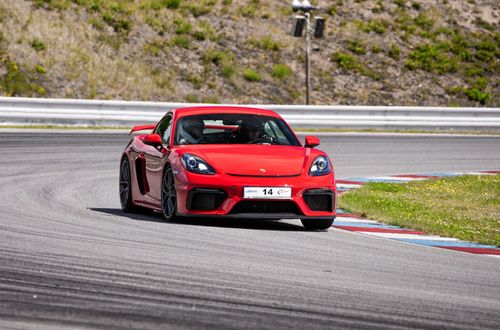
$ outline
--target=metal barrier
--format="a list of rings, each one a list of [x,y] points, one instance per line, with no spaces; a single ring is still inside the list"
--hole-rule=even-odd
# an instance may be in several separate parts
[[[362,128],[385,129],[432,129],[469,130],[500,130],[500,108],[455,108],[421,107],[367,106],[311,106],[289,105],[248,105],[276,111],[281,115],[294,127],[324,129],[335,128],[358,129]],[[200,104],[90,100],[0,97],[0,125],[29,125],[34,124],[57,125],[114,126],[128,126],[146,123],[153,123],[159,120],[168,110],[181,107],[198,105]]]

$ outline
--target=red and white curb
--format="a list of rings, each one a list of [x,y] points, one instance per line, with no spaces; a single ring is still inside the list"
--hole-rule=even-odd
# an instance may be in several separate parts
[[[364,219],[357,215],[344,213],[342,210],[338,210],[338,215],[333,225],[334,228],[356,232],[372,236],[386,238],[408,243],[423,245],[458,251],[484,255],[500,258],[500,248],[493,245],[484,245],[476,243],[463,241],[456,238],[451,238],[432,235],[428,235],[423,232],[406,229],[395,226],[383,224],[374,220]],[[340,194],[349,190],[359,188],[364,184],[370,182],[401,183],[405,183],[411,181],[465,175],[491,175],[500,174],[500,171],[481,171],[477,172],[434,173],[397,175],[368,178],[356,178],[345,180],[337,180],[337,189]]]

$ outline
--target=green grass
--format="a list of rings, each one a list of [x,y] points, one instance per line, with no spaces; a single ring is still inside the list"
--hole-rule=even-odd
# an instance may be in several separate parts
[[[361,21],[357,21],[356,24],[358,27],[358,29],[366,33],[374,32],[378,34],[384,34],[387,30],[389,28],[390,24],[387,20],[381,19],[373,19],[375,20]]]
[[[284,64],[277,64],[273,66],[273,70],[272,73],[273,77],[274,77],[278,79],[283,80],[287,78],[292,74],[292,70],[291,69],[288,65]]]
[[[366,47],[361,41],[357,40],[348,40],[347,43],[347,49],[354,53],[359,55],[363,55],[366,54]]]
[[[261,75],[257,72],[254,70],[250,68],[248,68],[243,71],[243,77],[248,81],[253,82],[257,82],[261,81]]]
[[[366,184],[361,188],[347,192],[341,196],[339,206],[346,211],[360,214],[365,217],[398,226],[422,231],[431,234],[458,238],[464,240],[500,246],[500,175],[465,176],[432,180],[410,182],[405,184],[374,183]]]
[[[187,49],[190,47],[190,40],[188,36],[184,35],[175,35],[171,40],[172,44],[179,47]]]
[[[369,77],[375,80],[380,80],[380,74],[361,63],[355,55],[353,55],[341,52],[337,52],[333,54],[331,60],[337,63],[339,67],[340,67],[348,71],[350,70],[355,71],[361,74]]]
[[[39,84],[40,77],[47,72],[44,67],[39,65],[32,69],[27,68],[8,58],[2,59],[0,58],[0,94],[6,96],[44,96],[46,93],[44,87]],[[2,75],[1,71],[5,71]]]

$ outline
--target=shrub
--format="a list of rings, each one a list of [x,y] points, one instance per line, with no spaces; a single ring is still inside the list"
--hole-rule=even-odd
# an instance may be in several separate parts
[[[186,5],[185,6],[185,7],[193,16],[198,17],[210,13],[212,9],[215,4],[215,0],[200,0],[193,3]]]
[[[484,92],[479,89],[475,87],[470,88],[466,89],[465,93],[470,100],[478,102],[484,105],[491,98],[491,94],[489,93]]]
[[[409,60],[405,63],[406,68],[413,70],[419,68],[429,72],[437,72],[440,74],[456,72],[458,68],[458,62],[452,57],[447,54],[450,48],[450,44],[443,42],[431,45],[427,44],[417,46],[416,49],[409,54]]]
[[[209,49],[203,56],[203,59],[205,63],[207,63],[211,62],[217,65],[221,64],[226,61],[229,60],[229,56],[226,52],[213,49]]]
[[[102,17],[103,21],[107,24],[112,27],[114,31],[119,33],[122,32],[126,34],[130,31],[131,27],[131,23],[125,18],[121,17],[118,17],[108,12],[107,12],[102,15]]]
[[[221,69],[221,74],[222,72],[223,77],[228,78],[229,78],[235,73],[235,69],[231,62],[226,64],[224,64]]]
[[[186,48],[186,49],[190,47],[190,40],[188,36],[184,35],[177,35],[173,37],[172,40],[173,45],[184,48]]]
[[[277,41],[273,40],[270,36],[264,36],[262,39],[260,44],[263,49],[268,50],[275,51],[279,51],[281,47],[281,44]]]
[[[250,3],[244,6],[241,6],[239,9],[240,14],[245,17],[254,17],[256,12],[259,10],[261,10],[260,0],[251,0]]]
[[[282,64],[275,64],[273,68],[272,75],[276,78],[282,80],[287,78],[291,75],[292,71],[290,67],[288,65]]]
[[[45,74],[47,72],[45,68],[41,65],[37,65],[35,68],[35,71],[40,74]]]
[[[190,33],[192,29],[192,25],[188,22],[181,19],[176,19],[175,18],[174,23],[176,26],[175,34],[186,34]]]
[[[261,77],[259,73],[254,70],[250,68],[248,68],[243,71],[243,77],[248,81],[252,82],[256,82],[261,81]]]
[[[394,0],[394,2],[398,7],[403,8],[405,7],[406,3],[406,1],[404,0]]]
[[[37,78],[35,73],[38,73],[35,68],[34,73],[30,70],[21,67],[15,62],[9,59],[4,59],[0,64],[5,67],[5,74],[0,77],[0,89],[6,96],[23,96],[44,95],[46,92],[44,88],[36,82]]]
[[[378,53],[382,52],[382,48],[378,45],[372,45],[371,50],[374,53]]]
[[[359,63],[357,59],[352,55],[340,52],[337,52],[333,54],[332,60],[336,62],[341,68],[348,70],[353,70],[371,78],[378,81],[381,77],[378,73],[370,69]]]
[[[155,56],[158,56],[163,48],[164,46],[163,42],[161,41],[152,41],[144,46],[144,51],[147,55],[148,54]]]
[[[202,77],[196,74],[195,74],[187,77],[187,80],[192,83],[194,88],[196,89],[200,89],[202,87],[203,81]]]
[[[42,7],[51,10],[64,10],[69,8],[71,4],[71,0],[35,0],[34,2],[37,7]]]
[[[385,11],[385,7],[383,2],[382,0],[378,0],[375,7],[372,8],[372,12],[375,13],[381,13]]]
[[[426,31],[430,31],[432,28],[434,24],[434,20],[428,17],[426,13],[422,12],[416,17],[415,16],[414,22],[417,26]]]
[[[204,40],[208,39],[214,41],[218,39],[216,32],[212,25],[207,21],[200,21],[198,25],[197,30],[193,33],[193,37],[198,40]]]
[[[164,8],[172,9],[176,9],[180,8],[181,0],[151,0],[149,4],[149,7],[154,10],[158,10]]]
[[[357,62],[355,58],[351,55],[345,53],[339,52],[338,52],[334,54],[333,59],[340,67],[348,70],[353,69],[357,66]]]
[[[326,11],[328,14],[333,16],[334,15],[337,13],[337,7],[334,5],[329,5],[331,6],[327,7]]]
[[[361,55],[366,53],[366,48],[364,44],[362,44],[362,42],[358,40],[348,40],[348,42],[347,49],[356,54]]]
[[[374,20],[371,20],[367,22],[362,21],[358,21],[357,24],[359,29],[366,33],[373,32],[380,34],[384,34],[389,26],[389,22],[383,19],[378,19]]]
[[[185,101],[188,103],[200,103],[200,101],[197,95],[193,94],[190,94],[185,97]]]
[[[34,39],[31,44],[31,46],[35,51],[39,52],[45,50],[46,48],[45,44],[40,40],[38,39]]]
[[[468,77],[479,76],[483,74],[484,70],[482,67],[475,65],[468,65],[470,66],[466,66],[464,72],[465,76]]]
[[[234,56],[233,54],[222,51],[211,49],[206,52],[203,57],[204,64],[212,63],[216,65],[221,67],[221,72],[223,77],[228,78],[232,76],[235,72],[234,63]]]
[[[464,91],[463,87],[459,86],[451,86],[453,87],[449,87],[445,88],[446,92],[451,95],[456,95],[462,93]]]
[[[418,2],[412,2],[412,8],[416,10],[420,10],[421,8],[421,4]]]
[[[391,47],[388,52],[389,57],[394,58],[392,59],[399,60],[400,58],[401,50],[398,45],[394,44],[392,44]]]

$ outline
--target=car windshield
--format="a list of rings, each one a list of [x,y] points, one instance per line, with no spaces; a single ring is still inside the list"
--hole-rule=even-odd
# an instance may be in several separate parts
[[[281,119],[269,116],[245,114],[208,114],[204,115],[199,115],[182,117],[177,124],[175,136],[175,145],[196,144],[262,144],[283,145],[300,146],[299,142],[286,123]]]

